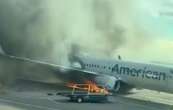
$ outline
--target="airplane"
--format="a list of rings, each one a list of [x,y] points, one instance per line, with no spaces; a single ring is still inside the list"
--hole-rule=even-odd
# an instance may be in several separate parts
[[[132,61],[123,61],[120,56],[118,56],[118,60],[114,59],[103,59],[93,58],[85,56],[74,56],[73,60],[71,60],[71,62],[74,68],[74,64],[78,63],[80,66],[77,68],[79,69],[100,74],[95,80],[98,83],[102,84],[106,86],[110,89],[114,90],[114,92],[127,93],[133,88],[135,87],[137,88],[141,88],[159,91],[167,92],[172,93],[173,91],[173,85],[172,87],[173,79],[173,67],[172,65],[168,65],[151,63],[131,62]]]
[[[109,90],[119,93],[126,93],[134,87],[166,92],[173,93],[173,86],[170,84],[173,83],[173,68],[170,64],[169,66],[165,65],[149,63],[140,63],[136,62],[124,61],[119,57],[119,60],[111,59],[99,59],[80,56],[74,56],[73,59],[70,59],[71,64],[78,63],[81,65],[77,68],[73,66],[71,67],[66,67],[39,61],[26,58],[17,57],[4,54],[0,54],[0,82],[4,84],[4,83],[8,83],[16,79],[23,79],[34,80],[52,83],[58,83],[65,84],[69,82],[80,83],[87,81],[94,81],[95,83],[103,86]]]

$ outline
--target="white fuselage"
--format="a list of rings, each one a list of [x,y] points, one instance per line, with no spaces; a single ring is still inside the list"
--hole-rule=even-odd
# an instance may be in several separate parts
[[[100,74],[104,74],[116,77],[126,83],[137,87],[155,90],[169,92],[173,92],[173,67],[169,66],[143,63],[138,63],[125,61],[119,60],[104,60],[100,59],[84,58],[80,58],[80,62],[82,62],[82,68],[88,71],[96,72]]]

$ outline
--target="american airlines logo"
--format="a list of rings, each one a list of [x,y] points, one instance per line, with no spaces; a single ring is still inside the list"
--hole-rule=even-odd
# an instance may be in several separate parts
[[[116,72],[117,74],[126,75],[134,77],[138,77],[150,79],[157,80],[166,80],[166,73],[157,71],[153,71],[148,69],[145,67],[141,69],[131,68],[123,66],[118,65],[120,64],[115,64],[113,68],[112,67],[112,72]]]

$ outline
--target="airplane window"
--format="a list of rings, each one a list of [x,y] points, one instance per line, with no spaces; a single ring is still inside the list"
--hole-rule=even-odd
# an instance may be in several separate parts
[[[111,67],[108,68],[111,69]]]
[[[90,67],[93,65],[89,64],[89,68]]]

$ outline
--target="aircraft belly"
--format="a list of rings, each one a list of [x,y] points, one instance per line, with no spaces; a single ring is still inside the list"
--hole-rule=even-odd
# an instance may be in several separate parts
[[[173,84],[172,86],[173,82],[173,76],[169,76],[167,82],[168,91],[173,93]]]
[[[147,79],[141,78],[130,77],[126,76],[122,76],[122,78],[121,79],[126,83],[134,86],[137,87],[149,89],[155,89],[153,90],[163,91],[163,87],[165,91],[169,90],[167,88],[167,82],[165,79],[164,81],[160,80]]]

